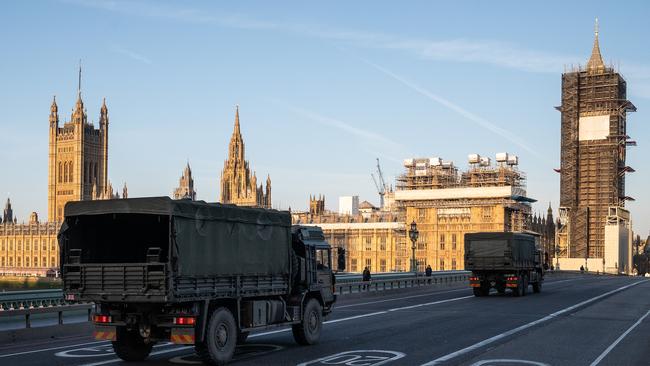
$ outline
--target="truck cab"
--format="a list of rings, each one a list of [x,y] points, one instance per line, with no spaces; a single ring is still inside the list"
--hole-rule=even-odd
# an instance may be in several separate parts
[[[329,313],[336,298],[334,294],[335,277],[332,268],[332,261],[331,246],[326,242],[322,231],[319,227],[295,225],[292,228],[292,233],[294,250],[298,257],[300,262],[300,269],[301,278],[298,287],[303,287],[310,293],[320,299],[325,312]]]

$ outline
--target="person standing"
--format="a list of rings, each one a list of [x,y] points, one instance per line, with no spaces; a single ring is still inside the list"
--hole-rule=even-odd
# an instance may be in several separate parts
[[[427,265],[426,269],[425,270],[425,274],[428,278],[427,282],[430,284],[431,283],[432,269],[430,265]]]

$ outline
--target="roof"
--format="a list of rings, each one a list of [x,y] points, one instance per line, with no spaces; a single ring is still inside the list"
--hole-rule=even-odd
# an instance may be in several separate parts
[[[370,209],[377,208],[369,202],[368,201],[364,201],[360,203],[358,207],[360,209]]]
[[[215,203],[207,203],[203,201],[193,201],[188,199],[174,200],[165,196],[163,197],[156,197],[121,199],[84,201],[68,202],[65,207],[65,217],[111,214],[145,214],[171,216],[203,220],[217,220],[237,222],[247,222],[265,225],[291,226],[291,217],[289,212],[260,208],[242,207],[234,205]]]

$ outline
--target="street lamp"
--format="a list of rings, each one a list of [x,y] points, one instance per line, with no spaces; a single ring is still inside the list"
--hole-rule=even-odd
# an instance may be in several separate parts
[[[410,226],[409,233],[409,237],[412,243],[412,245],[411,250],[412,248],[411,266],[410,271],[416,273],[417,271],[417,264],[415,255],[416,243],[418,239],[419,233],[415,220],[413,220]]]
[[[559,270],[559,257],[560,249],[559,244],[556,244],[555,248],[556,260],[556,270]]]

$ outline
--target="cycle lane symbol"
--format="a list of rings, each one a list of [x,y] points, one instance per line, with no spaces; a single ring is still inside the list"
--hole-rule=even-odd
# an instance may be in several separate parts
[[[405,354],[400,352],[384,350],[355,350],[338,353],[298,364],[297,366],[326,365],[351,366],[376,366],[383,365],[388,363],[405,357]]]

